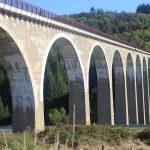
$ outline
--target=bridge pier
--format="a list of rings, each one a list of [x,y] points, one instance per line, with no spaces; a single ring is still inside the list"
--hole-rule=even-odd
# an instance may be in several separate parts
[[[21,132],[28,128],[34,129],[35,125],[35,109],[34,98],[31,80],[29,75],[29,71],[24,59],[18,47],[15,42],[6,31],[4,31],[1,27],[0,29],[0,33],[1,37],[0,42],[0,54],[4,61],[4,63],[6,67],[7,72],[10,83],[12,100],[12,118],[13,132]]]
[[[143,94],[143,85],[142,72],[142,68],[140,58],[141,57],[137,56],[136,61],[136,82],[137,94],[138,110],[138,116],[139,124],[145,124],[145,111],[144,107]]]
[[[127,92],[128,108],[129,124],[129,125],[132,124],[130,125],[134,124],[138,124],[138,122],[137,117],[138,119],[137,113],[138,115],[137,110],[136,97],[135,82],[135,74],[133,65],[133,61],[131,55],[132,54],[128,54],[127,58],[126,67],[126,74]]]

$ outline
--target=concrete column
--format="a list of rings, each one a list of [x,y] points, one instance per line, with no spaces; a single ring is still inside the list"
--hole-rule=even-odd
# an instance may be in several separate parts
[[[129,125],[129,113],[128,102],[127,89],[127,84],[126,71],[127,67],[126,69],[127,61],[128,60],[124,59],[122,59],[123,65],[124,81],[124,85],[125,89],[124,88],[125,96],[125,104],[124,108],[125,106],[126,118],[126,125]],[[125,58],[123,57],[127,58],[127,57],[124,53],[122,57],[123,58]],[[123,54],[121,53],[120,53],[121,55]]]
[[[114,108],[115,124],[125,124],[127,123],[126,112],[126,103],[125,86],[125,82],[123,66],[122,60],[119,52],[117,50],[114,55],[113,62],[112,74],[113,86],[113,94],[114,104]]]
[[[134,74],[135,84],[135,95],[136,109],[136,114],[137,126],[139,124],[139,120],[138,111],[138,104],[137,91],[137,87],[136,76],[137,78],[136,73],[136,55],[132,55],[133,63]]]
[[[134,76],[135,78],[134,72],[133,63],[132,59],[131,54],[128,54],[126,66],[126,74],[127,88],[127,92],[128,108],[129,120],[129,124],[137,124],[136,106],[135,90],[135,80]]]
[[[144,98],[145,100],[144,95],[144,84],[143,71],[144,67],[143,66],[143,56],[140,56],[141,66],[141,74],[142,80],[141,78],[142,82],[142,90],[143,102],[142,100],[143,106],[143,113],[144,117],[143,115],[144,119],[144,125],[146,125],[146,121],[145,110],[145,103]]]
[[[143,83],[144,97],[145,111],[145,123],[148,124],[149,124],[149,107],[148,92],[148,83],[147,70],[147,66],[146,61],[144,56],[143,63]]]
[[[112,82],[113,84],[112,77],[112,65],[111,63],[109,70],[110,86],[110,102],[111,116],[111,125],[114,125],[115,123],[114,116],[115,118],[114,113],[114,102],[113,93],[113,89]]]
[[[5,62],[7,70],[11,88],[12,102],[13,106],[12,107],[12,118],[13,132],[21,132],[27,129],[27,128],[32,129],[34,129],[35,125],[35,107],[34,98],[31,80],[29,75],[29,71],[25,64],[25,63],[21,55],[17,54],[15,54],[11,56],[5,56]]]
[[[142,77],[142,73],[141,64],[139,56],[137,56],[136,61],[136,81],[137,95],[138,109],[139,124],[144,124],[145,120],[144,122],[145,118],[144,120],[144,113],[143,98],[143,90],[142,86],[143,88],[142,83],[143,85]]]

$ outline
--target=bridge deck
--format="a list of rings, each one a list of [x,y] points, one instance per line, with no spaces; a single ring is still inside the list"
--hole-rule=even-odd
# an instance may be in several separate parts
[[[131,47],[139,49],[143,51],[149,52],[149,51],[137,46],[127,42],[128,41],[121,40],[117,38],[105,33],[98,30],[82,24],[75,21],[67,17],[64,17],[51,12],[47,10],[41,8],[32,4],[30,4],[21,0],[0,0],[0,3],[2,3],[16,8],[19,9],[35,14],[40,16],[43,17],[54,20],[55,21],[59,21],[57,22],[63,23],[70,26],[77,28],[90,33],[106,38],[122,44],[124,44]]]

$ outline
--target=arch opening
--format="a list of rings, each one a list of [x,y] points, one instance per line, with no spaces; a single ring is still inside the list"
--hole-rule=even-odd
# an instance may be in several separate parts
[[[28,128],[34,129],[35,125],[35,107],[33,91],[32,85],[30,77],[28,68],[21,52],[17,45],[10,35],[4,29],[0,28],[0,55],[2,58],[4,62],[7,72],[8,78],[10,83],[10,87],[12,100],[12,124],[13,132],[21,132]],[[9,100],[11,101],[11,97]]]
[[[97,110],[98,112],[97,107],[98,107],[97,100],[97,89],[98,91],[97,86],[97,80],[96,69],[95,62],[93,57],[92,56],[90,61],[89,76],[89,91],[90,107],[90,120],[91,124],[94,123],[98,123],[98,114]]]
[[[68,81],[65,65],[63,58],[59,50],[52,46],[48,56],[45,70],[44,81],[44,109],[45,125],[53,125],[59,123],[68,123],[69,104]],[[63,117],[55,121],[54,119],[50,116],[55,115],[55,113],[59,113],[57,114]]]
[[[66,95],[68,94],[68,98],[66,97],[65,106],[64,106],[61,104],[59,104],[59,107],[65,107],[67,113],[68,111],[69,115],[69,122],[72,123],[73,119],[73,109],[75,105],[75,110],[76,118],[75,123],[77,124],[82,123],[80,124],[85,124],[86,122],[86,115],[85,100],[84,85],[83,76],[79,60],[76,52],[75,49],[72,44],[67,38],[63,37],[59,37],[59,38],[55,40],[50,49],[49,56],[47,57],[47,61],[46,66],[48,66],[48,60],[50,57],[52,51],[57,51],[57,55],[58,53],[60,54],[63,61],[61,62],[64,63],[63,68],[64,69],[62,74],[59,74],[59,76],[64,76],[62,75],[66,74],[66,82],[65,80],[67,87],[66,91]],[[46,85],[47,83],[45,82],[43,86],[44,86],[44,92],[46,89]],[[51,89],[47,89],[50,93],[51,92],[53,91]],[[46,68],[45,71],[45,77],[43,78],[46,78]],[[45,91],[43,96],[45,97]],[[45,98],[44,102],[44,104],[46,100]],[[61,103],[62,103],[62,101],[58,101]],[[45,112],[46,114],[46,110],[44,110]]]
[[[138,116],[139,124],[144,124],[144,114],[143,101],[143,97],[142,82],[142,75],[141,64],[139,56],[137,56],[136,59],[136,81],[137,95],[138,110]]]
[[[126,124],[126,109],[125,92],[125,86],[124,71],[123,66],[122,59],[119,52],[117,51],[115,51],[113,59],[112,70],[112,80],[113,96],[114,112],[114,123],[117,124]]]
[[[148,124],[149,124],[149,106],[148,91],[148,78],[147,74],[148,74],[146,61],[144,57],[143,60],[143,87],[144,93],[143,92],[144,96],[145,111],[145,123]]]
[[[136,102],[135,87],[135,79],[134,72],[133,61],[131,55],[132,54],[128,54],[127,58],[126,71],[127,91],[128,107],[129,125],[130,124],[137,124],[136,106]]]
[[[12,124],[12,100],[10,88],[10,85],[8,77],[6,68],[4,64],[3,58],[0,58],[0,126],[11,126]]]
[[[105,56],[102,49],[98,46],[97,46],[93,49],[91,59],[91,65],[93,61],[93,64],[89,71],[89,76],[90,98],[91,122],[96,121],[98,121],[95,123],[104,124],[111,124],[111,115],[110,96],[110,86],[109,79],[108,68]],[[93,93],[90,91],[94,91]],[[94,119],[91,117],[95,117]],[[93,85],[93,86],[90,85],[94,84]],[[95,107],[93,105],[94,103]],[[94,110],[94,114],[93,112]]]

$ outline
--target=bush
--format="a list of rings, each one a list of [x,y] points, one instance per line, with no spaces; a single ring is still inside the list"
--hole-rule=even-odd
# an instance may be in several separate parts
[[[136,134],[135,130],[126,128],[112,128],[106,127],[99,125],[94,124],[94,125],[87,126],[85,125],[76,125],[75,129],[74,142],[75,145],[86,144],[93,145],[105,143],[114,144],[118,144],[124,141],[130,140],[134,139]],[[39,133],[38,136],[38,137],[42,139],[45,138],[46,143],[52,144],[53,143],[58,132],[60,132],[60,139],[59,139],[62,144],[65,144],[67,139],[68,139],[68,146],[71,146],[72,142],[72,126],[70,125],[61,125],[59,126],[52,126],[48,127],[45,131]]]
[[[144,142],[145,144],[150,145],[150,129],[148,128],[145,129],[137,134],[136,138],[137,138]]]
[[[143,141],[144,140],[150,140],[150,129],[144,129],[144,130],[140,132],[137,134],[137,138]]]
[[[57,125],[63,123],[68,123],[68,116],[64,108],[62,107],[59,109],[54,108],[48,111],[48,113],[50,125]]]

